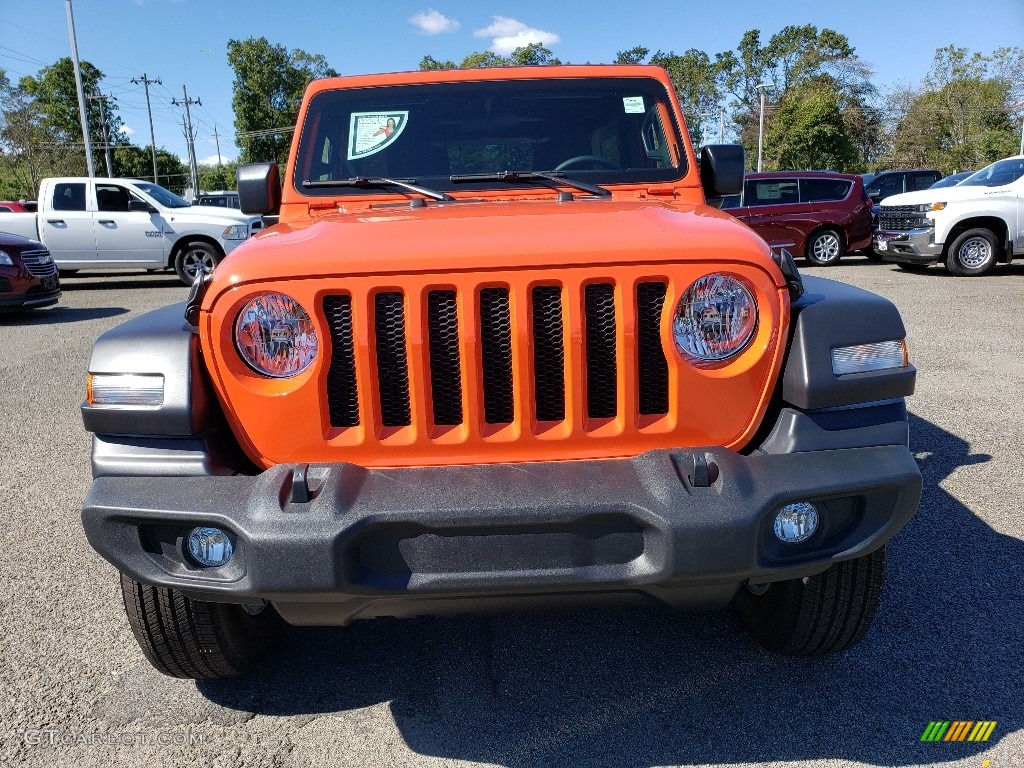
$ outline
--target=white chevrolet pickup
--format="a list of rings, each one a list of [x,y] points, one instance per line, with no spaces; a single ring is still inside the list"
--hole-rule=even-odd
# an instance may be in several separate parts
[[[223,257],[263,226],[261,218],[225,208],[194,206],[166,189],[150,182],[128,179],[66,177],[44,179],[40,187],[38,213],[0,213],[0,230],[43,242],[63,273],[83,269],[151,269],[174,268],[182,282],[191,285],[198,275],[210,272]]]
[[[988,273],[997,262],[1008,263],[1016,256],[1024,255],[1024,154],[995,162],[952,187],[924,190],[891,196],[882,201],[873,250],[883,258],[909,270],[921,270],[940,260],[956,276],[973,276]]]

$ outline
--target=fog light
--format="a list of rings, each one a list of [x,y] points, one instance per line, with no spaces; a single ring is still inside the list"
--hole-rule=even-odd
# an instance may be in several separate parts
[[[816,508],[811,504],[804,501],[787,505],[777,514],[774,524],[774,532],[778,539],[785,543],[800,543],[810,538],[815,532],[818,526],[818,514]]]
[[[196,562],[205,567],[217,567],[226,564],[233,555],[233,545],[227,532],[215,527],[196,527],[188,534],[187,545],[189,554]]]

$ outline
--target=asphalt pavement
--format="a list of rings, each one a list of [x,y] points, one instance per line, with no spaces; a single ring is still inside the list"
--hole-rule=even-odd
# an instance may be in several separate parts
[[[342,628],[287,628],[280,651],[247,679],[199,683],[162,677],[146,663],[127,626],[114,569],[89,548],[80,525],[80,508],[90,482],[89,443],[79,413],[92,341],[103,331],[152,308],[184,299],[186,291],[171,274],[82,274],[66,279],[59,306],[0,320],[0,548],[0,764],[34,766],[562,766],[881,766],[942,765],[999,768],[1024,764],[1024,262],[982,278],[953,278],[937,267],[920,274],[849,255],[838,266],[807,271],[864,287],[893,299],[903,314],[919,379],[912,410],[912,446],[925,477],[921,511],[891,543],[884,602],[864,642],[837,657],[794,661],[762,651],[739,630],[729,612],[680,615],[658,610],[623,609],[559,614],[379,620]],[[920,742],[924,728],[933,720],[997,721],[989,742]]]

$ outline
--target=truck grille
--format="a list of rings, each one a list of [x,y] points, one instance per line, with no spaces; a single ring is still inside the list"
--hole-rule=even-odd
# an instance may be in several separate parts
[[[917,211],[917,205],[907,205],[903,206],[882,206],[879,213],[878,220],[879,229],[886,231],[902,231],[927,226],[927,222],[924,213]]]
[[[445,287],[427,287],[422,297],[391,290],[375,293],[365,305],[366,317],[349,295],[327,295],[321,305],[329,329],[331,361],[325,386],[331,427],[358,427],[361,413],[372,413],[384,428],[410,427],[422,415],[426,430],[474,422],[481,431],[518,422],[527,430],[568,419],[568,402],[575,402],[591,425],[619,416],[624,396],[640,415],[657,417],[669,413],[669,373],[661,338],[661,320],[668,284],[659,278],[623,285],[608,281],[572,283],[555,282],[527,287],[483,286],[470,295]],[[355,353],[359,324],[367,329],[376,369],[371,379],[373,392],[358,392]],[[422,382],[431,395],[420,416],[410,397],[411,379]],[[426,349],[421,372],[411,371],[420,357],[409,341]],[[566,341],[577,338],[580,342],[575,362]],[[625,330],[636,337],[629,349],[624,349]],[[514,353],[517,343],[529,348]]]
[[[49,250],[32,250],[22,252],[21,256],[22,260],[30,274],[36,277],[48,277],[57,274],[57,268],[50,255]]]

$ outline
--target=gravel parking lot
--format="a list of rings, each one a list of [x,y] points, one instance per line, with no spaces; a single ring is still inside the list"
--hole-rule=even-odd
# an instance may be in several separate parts
[[[806,766],[935,764],[1000,768],[1024,763],[1024,263],[975,279],[955,279],[937,267],[917,275],[851,255],[837,267],[813,272],[882,293],[897,303],[907,324],[912,360],[919,369],[917,394],[911,399],[912,443],[926,480],[920,513],[891,543],[885,601],[864,643],[835,658],[796,661],[764,653],[736,628],[728,612],[679,616],[654,610],[610,610],[571,614],[374,621],[340,629],[288,629],[280,652],[249,679],[201,684],[162,677],[145,662],[127,626],[114,570],[88,547],[80,523],[80,505],[90,483],[89,442],[78,414],[91,345],[98,334],[143,311],[184,299],[185,291],[171,274],[84,274],[64,280],[64,298],[56,308],[0,319],[0,404],[4,436],[0,448],[0,500],[4,517],[0,572],[0,714],[3,765],[149,766],[470,765],[535,766],[776,765]],[[920,736],[931,720],[998,720],[988,743],[921,743]]]

